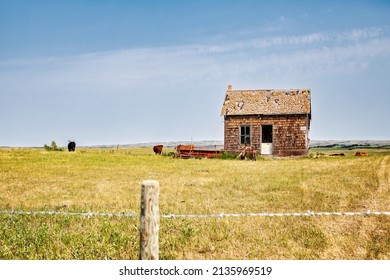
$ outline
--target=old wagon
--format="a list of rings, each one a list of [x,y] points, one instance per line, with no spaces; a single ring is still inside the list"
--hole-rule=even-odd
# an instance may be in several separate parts
[[[176,146],[176,156],[182,158],[221,158],[224,151],[223,150],[213,149],[199,149],[194,147],[196,146],[192,145],[180,145]]]

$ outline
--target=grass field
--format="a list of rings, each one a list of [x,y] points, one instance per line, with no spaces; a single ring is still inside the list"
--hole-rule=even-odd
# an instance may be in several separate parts
[[[369,157],[354,157],[355,150],[327,150],[313,149],[309,157],[280,159],[272,158],[260,158],[256,161],[209,159],[176,159],[165,156],[155,156],[150,149],[121,149],[117,150],[85,148],[72,153],[37,149],[0,149],[0,210],[125,213],[139,214],[141,182],[147,179],[154,179],[160,181],[160,214],[198,214],[279,212],[336,211],[390,211],[390,150],[367,150]],[[249,217],[161,219],[160,234],[160,259],[318,259],[390,259],[390,216],[323,216],[319,217]],[[0,259],[138,259],[139,249],[139,218],[30,215],[2,214],[0,216]],[[329,157],[321,154],[344,152],[346,157]]]

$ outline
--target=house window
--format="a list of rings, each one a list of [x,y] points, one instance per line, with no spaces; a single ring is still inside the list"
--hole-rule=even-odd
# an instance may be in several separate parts
[[[250,133],[250,126],[241,126],[240,129],[240,143],[243,144],[250,145],[251,143],[250,138],[251,140]]]

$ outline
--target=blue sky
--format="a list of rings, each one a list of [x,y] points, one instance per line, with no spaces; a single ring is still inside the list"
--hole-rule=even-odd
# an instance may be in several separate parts
[[[317,140],[390,140],[390,1],[243,1],[213,0],[201,1],[10,1],[0,0],[0,146],[42,146],[54,140],[63,146],[73,139],[80,145],[117,144],[194,140],[223,140],[223,119],[220,112],[227,86],[231,84],[234,89],[271,89],[310,88],[312,93],[312,119],[310,138]]]

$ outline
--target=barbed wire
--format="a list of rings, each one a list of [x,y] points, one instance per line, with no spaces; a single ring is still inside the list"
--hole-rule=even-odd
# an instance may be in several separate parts
[[[177,214],[179,215],[174,214],[162,215],[163,218],[213,218],[236,217],[293,217],[316,216],[357,216],[380,215],[390,215],[390,212],[367,211],[363,212],[319,212],[307,211],[309,212],[291,213],[253,213],[231,214],[227,214],[223,213],[217,214],[207,214],[197,215],[189,214],[191,215],[181,214]]]
[[[115,213],[107,213],[85,212],[68,212],[46,211],[30,211],[8,210],[0,210],[0,214],[4,214],[23,215],[59,215],[76,216],[80,216],[91,217],[95,216],[116,217],[122,217],[135,218],[139,216],[137,214]]]
[[[309,211],[305,212],[279,213],[250,213],[228,214],[223,213],[215,214],[165,214],[159,216],[162,218],[170,219],[183,218],[214,218],[237,217],[303,217],[326,216],[359,216],[382,215],[390,215],[390,212],[386,211],[372,211],[368,210],[363,212],[317,212]],[[140,216],[138,214],[128,213],[107,213],[85,212],[68,212],[46,211],[30,211],[8,210],[0,210],[0,214],[25,215],[63,215],[72,216],[97,217],[117,217],[136,218]]]

